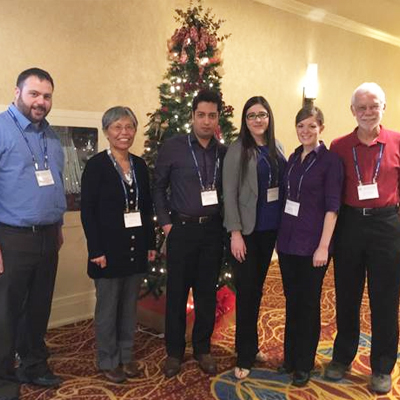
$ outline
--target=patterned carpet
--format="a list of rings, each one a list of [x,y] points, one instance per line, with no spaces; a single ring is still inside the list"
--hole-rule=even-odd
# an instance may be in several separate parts
[[[213,337],[212,351],[218,362],[220,375],[211,378],[202,373],[191,356],[191,346],[187,350],[181,375],[167,380],[162,373],[162,367],[165,357],[163,339],[144,331],[143,326],[138,333],[135,348],[135,355],[142,369],[142,376],[119,385],[108,383],[96,369],[93,324],[91,320],[66,326],[49,331],[47,339],[52,354],[51,364],[55,372],[63,376],[65,382],[57,389],[42,389],[29,385],[23,385],[21,399],[26,400],[140,400],[208,400],[291,399],[323,400],[344,399],[353,400],[382,399],[400,399],[400,373],[397,365],[393,373],[393,390],[389,395],[377,397],[370,393],[367,388],[369,369],[370,326],[368,310],[368,299],[364,298],[362,309],[362,332],[359,351],[348,379],[339,384],[335,384],[324,381],[321,377],[322,366],[330,359],[335,331],[335,322],[333,272],[331,267],[325,277],[322,306],[322,332],[315,369],[311,380],[307,388],[299,389],[291,386],[289,376],[275,374],[275,369],[282,361],[282,350],[284,315],[284,301],[278,265],[274,264],[270,268],[265,289],[259,327],[261,348],[270,355],[267,364],[255,366],[247,380],[237,381],[233,376],[232,369],[235,365],[234,348],[234,328],[232,311],[220,319]]]

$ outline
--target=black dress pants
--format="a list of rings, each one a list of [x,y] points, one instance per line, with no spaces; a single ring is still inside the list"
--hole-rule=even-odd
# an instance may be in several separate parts
[[[313,267],[313,256],[300,256],[287,254],[279,252],[279,259],[286,302],[286,314],[284,348],[284,363],[287,368],[299,371],[310,372],[314,367],[315,357],[320,335],[320,302],[323,280],[328,267]]]
[[[234,279],[236,291],[236,327],[235,344],[237,355],[237,367],[249,369],[253,366],[256,355],[259,351],[258,344],[258,334],[257,327],[260,304],[263,292],[263,287],[266,275],[269,267],[277,236],[277,231],[256,231],[248,235],[243,236],[246,246],[247,252],[245,260],[240,264],[235,258],[233,262]]]
[[[337,324],[337,334],[334,345],[333,359],[346,365],[350,365],[356,355],[359,343],[360,325],[360,310],[366,277],[368,282],[368,290],[371,313],[372,334],[370,359],[372,372],[377,373],[390,374],[397,360],[397,353],[399,332],[398,319],[400,279],[400,222],[399,217],[395,211],[384,214],[364,216],[350,207],[343,207],[340,212],[335,234],[335,242],[334,253],[336,300]]]
[[[4,273],[0,275],[0,396],[16,396],[19,390],[19,385],[15,380],[15,373],[14,369],[17,333],[17,327],[22,314],[25,320],[21,325],[26,330],[23,335],[23,345],[17,349],[21,358],[21,367],[29,378],[40,377],[48,371],[47,359],[49,354],[44,339],[50,313],[58,260],[58,227],[53,225],[36,232],[0,225],[0,248],[2,253],[4,268]]]
[[[182,359],[185,351],[186,309],[189,291],[192,287],[194,303],[195,319],[192,336],[193,351],[195,355],[206,354],[210,352],[210,340],[214,329],[216,305],[216,288],[221,267],[223,246],[222,245],[222,221],[218,218],[202,224],[196,223],[174,223],[167,239],[167,286],[166,319],[166,330],[165,334],[167,354],[173,357]]]

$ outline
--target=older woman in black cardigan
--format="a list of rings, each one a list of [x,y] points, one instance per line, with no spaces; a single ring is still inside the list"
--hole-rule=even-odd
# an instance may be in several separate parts
[[[92,157],[88,162],[82,176],[81,218],[87,241],[88,253],[88,275],[94,280],[96,291],[95,328],[98,366],[108,380],[117,383],[138,375],[138,366],[133,357],[133,342],[136,325],[136,309],[137,299],[141,284],[148,267],[148,260],[152,261],[155,257],[155,240],[153,220],[153,208],[150,194],[147,164],[140,158],[128,152],[133,142],[138,124],[135,114],[127,107],[113,107],[105,112],[102,119],[103,131],[109,142],[110,148]]]

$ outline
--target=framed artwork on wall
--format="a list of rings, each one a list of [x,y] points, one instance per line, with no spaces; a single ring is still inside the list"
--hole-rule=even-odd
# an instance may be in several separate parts
[[[87,162],[90,158],[98,152],[98,128],[90,127],[85,127],[63,126],[52,125],[53,130],[58,134],[64,150],[65,159],[64,174],[63,172],[65,193],[67,202],[67,211],[80,211],[81,187],[81,179],[82,173]]]

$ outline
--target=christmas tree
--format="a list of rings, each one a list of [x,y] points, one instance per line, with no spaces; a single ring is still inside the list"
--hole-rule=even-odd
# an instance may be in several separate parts
[[[197,6],[191,0],[186,12],[177,8],[175,20],[181,25],[167,42],[170,65],[164,77],[164,81],[159,87],[160,107],[154,112],[148,114],[149,121],[147,125],[144,158],[149,168],[152,179],[158,150],[163,141],[175,135],[186,135],[191,132],[191,125],[192,101],[201,89],[207,88],[219,92],[222,97],[221,86],[221,68],[222,64],[221,51],[222,44],[230,35],[219,36],[218,32],[224,20],[218,19],[211,13],[211,9],[203,10],[201,0],[197,0]],[[161,229],[157,227],[156,231],[158,255],[156,261],[151,264],[150,273],[145,283],[147,287],[144,294],[152,293],[156,296],[160,295],[165,284],[166,274],[165,258],[161,249],[165,238]],[[231,121],[234,109],[223,101],[223,108],[220,115],[219,126],[214,136],[223,143],[230,144],[235,134],[235,129]],[[223,285],[230,282],[231,277],[229,263],[224,259],[219,285]]]

